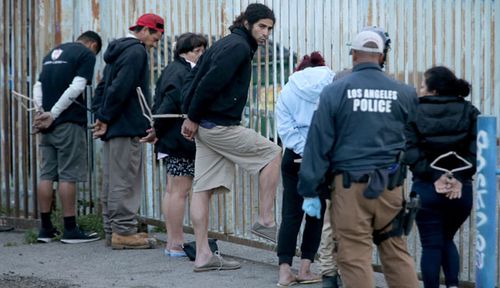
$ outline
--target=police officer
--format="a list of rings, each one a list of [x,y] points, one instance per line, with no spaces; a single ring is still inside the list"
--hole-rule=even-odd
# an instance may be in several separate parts
[[[405,147],[404,127],[414,113],[417,101],[416,92],[414,88],[391,79],[383,73],[379,64],[383,62],[384,41],[380,35],[373,31],[362,31],[355,38],[351,46],[353,67],[352,73],[328,86],[322,92],[319,105],[311,124],[300,171],[299,192],[304,198],[303,209],[310,216],[319,216],[321,206],[318,195],[319,187],[328,181],[330,175],[334,177],[333,210],[333,219],[339,245],[337,262],[342,275],[343,287],[370,288],[374,287],[373,272],[371,263],[373,235],[374,231],[392,231],[392,221],[402,209],[403,194],[401,190],[402,180],[395,187],[387,188],[398,162],[398,156]],[[407,251],[405,239],[400,235],[381,241],[378,246],[386,280],[390,287],[419,287],[412,258]]]
[[[330,199],[327,199],[322,232],[320,245],[318,251],[319,256],[318,261],[319,266],[322,276],[322,288],[334,288],[343,287],[337,265],[337,244],[336,237],[333,230],[331,217],[332,212]],[[382,69],[384,68],[388,51],[392,48],[390,47],[391,41],[389,35],[383,28],[375,26],[367,26],[361,31],[372,31],[378,33],[382,38],[384,42],[383,58],[379,64]],[[336,81],[352,73],[352,69],[344,69],[336,72],[333,81]],[[331,192],[333,196],[334,189]]]

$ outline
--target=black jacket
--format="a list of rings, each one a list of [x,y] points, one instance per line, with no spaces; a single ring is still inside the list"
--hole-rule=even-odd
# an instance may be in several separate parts
[[[182,57],[178,57],[163,70],[156,84],[156,88],[153,109],[152,107],[153,114],[182,114],[182,101],[181,92],[184,80],[191,70],[190,64]],[[183,122],[183,118],[157,118],[155,121],[155,129],[158,140],[155,146],[157,152],[161,152],[176,157],[194,159],[195,155],[195,143],[186,139],[181,135],[181,127]]]
[[[454,151],[462,157],[473,164],[472,168],[454,173],[455,177],[462,182],[466,180],[470,180],[476,169],[476,133],[477,117],[480,113],[470,102],[459,96],[425,96],[419,98],[419,103],[417,107],[417,113],[415,118],[406,129],[407,142],[406,149],[406,161],[409,165],[414,177],[415,178],[426,181],[436,181],[444,172],[430,168],[430,164],[439,156],[450,151]],[[449,170],[465,165],[460,161],[451,161],[439,161],[438,165]]]
[[[93,104],[93,108],[96,113],[96,118],[108,125],[106,134],[101,139],[106,140],[116,137],[142,137],[148,134],[146,131],[150,126],[148,121],[142,114],[136,90],[136,87],[140,87],[148,100],[148,87],[147,82],[148,66],[147,53],[145,47],[138,39],[127,37],[112,41],[104,54],[104,59],[107,64],[103,73],[103,79],[96,88]]]
[[[399,153],[405,149],[404,127],[414,115],[417,103],[417,96],[414,88],[389,78],[376,63],[360,63],[353,68],[352,73],[340,79],[325,87],[321,93],[318,108],[315,112],[309,129],[299,176],[299,193],[305,197],[315,197],[320,193],[319,189],[329,176],[341,172],[373,171],[387,168],[396,162]]]
[[[191,81],[191,85],[185,96],[184,109],[187,113],[190,120],[198,123],[202,120],[207,120],[219,125],[227,126],[240,124],[242,112],[247,100],[252,70],[252,66],[251,61],[257,48],[257,42],[251,35],[249,31],[243,28],[234,28],[231,34],[218,41],[203,54],[193,72],[196,73]]]

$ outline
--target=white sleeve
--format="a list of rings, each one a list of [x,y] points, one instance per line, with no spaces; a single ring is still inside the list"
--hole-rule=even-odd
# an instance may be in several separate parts
[[[39,81],[38,81],[34,84],[33,89],[33,97],[34,105],[36,109],[36,111],[43,111],[42,102],[42,83]]]
[[[64,92],[59,99],[54,105],[50,112],[55,120],[64,110],[68,108],[79,95],[84,91],[87,81],[85,78],[79,76],[75,76],[72,82],[69,86]]]

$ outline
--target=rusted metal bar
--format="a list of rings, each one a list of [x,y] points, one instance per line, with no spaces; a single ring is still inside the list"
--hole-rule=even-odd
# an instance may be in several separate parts
[[[21,113],[25,114],[25,117],[21,117],[21,126],[20,133],[21,131],[22,155],[22,170],[25,173],[21,173],[22,177],[22,182],[23,206],[22,210],[24,218],[28,218],[29,210],[29,177],[30,166],[28,150],[29,152],[29,144],[28,118],[30,113],[27,111],[22,111]],[[29,35],[27,23],[24,19],[27,19],[28,11],[28,3],[26,1],[22,1],[21,8],[21,35]],[[28,94],[29,90],[27,77],[29,74],[28,63],[27,61],[21,61],[22,65],[22,77],[23,77],[21,86],[22,92]],[[29,55],[29,43],[27,37],[23,37],[21,50],[23,55],[22,60]]]

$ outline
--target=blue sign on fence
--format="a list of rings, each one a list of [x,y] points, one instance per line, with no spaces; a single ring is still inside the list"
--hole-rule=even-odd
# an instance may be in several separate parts
[[[477,150],[477,173],[476,186],[477,199],[475,208],[476,210],[476,267],[476,287],[481,288],[488,288],[495,287],[496,275],[496,235],[497,231],[496,184],[496,118],[491,116],[479,116],[478,121]]]

